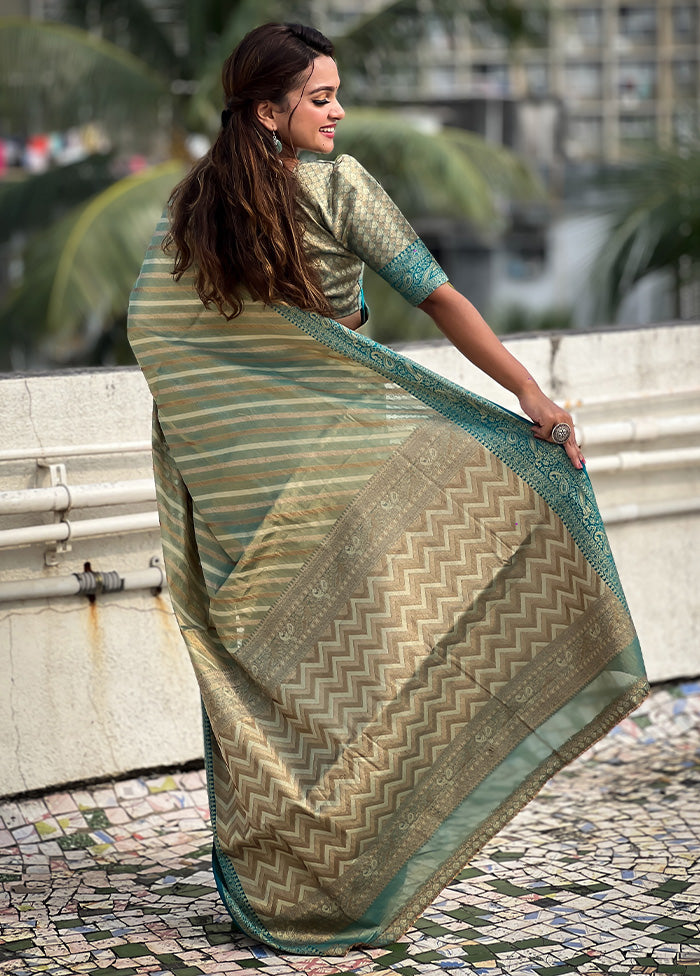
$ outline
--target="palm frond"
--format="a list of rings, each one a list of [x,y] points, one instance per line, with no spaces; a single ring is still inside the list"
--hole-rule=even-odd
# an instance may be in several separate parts
[[[43,228],[75,206],[104,189],[114,182],[113,157],[107,154],[95,154],[73,164],[57,167],[43,173],[0,182],[0,242],[9,239],[12,234],[19,231],[24,234]]]
[[[154,16],[152,7],[143,0],[93,0],[87,5],[84,0],[64,0],[62,15],[63,21],[87,31],[124,49],[170,78],[177,78],[183,58],[173,43],[173,39]]]
[[[437,215],[466,218],[483,232],[492,234],[503,227],[502,204],[506,198],[534,196],[537,192],[537,181],[517,158],[507,150],[489,143],[474,134],[455,129],[444,129],[427,132],[394,111],[382,110],[352,109],[338,128],[336,149],[351,153],[378,179],[403,212],[411,219]]]
[[[546,197],[546,191],[540,180],[520,156],[501,145],[495,143],[474,132],[455,127],[446,127],[442,132],[442,137],[457,148],[470,159],[472,165],[478,168],[484,175],[493,192],[514,201],[529,202],[543,202]]]
[[[608,236],[594,263],[591,279],[596,298],[593,314],[600,320],[609,320],[614,316],[622,301],[637,282],[648,275],[661,270],[671,270],[677,275],[683,262],[688,262],[697,269],[700,264],[700,146],[680,151],[661,151],[647,156],[635,170],[625,171],[607,181],[609,190],[620,201],[609,213],[611,222]]]
[[[171,161],[118,181],[33,239],[26,251],[24,281],[12,294],[0,313],[0,332],[5,346],[19,343],[25,346],[39,338],[50,338],[56,361],[73,358],[76,349],[87,348],[96,341],[101,330],[123,315],[150,236],[172,188],[183,172],[181,163]]]
[[[121,129],[130,130],[139,124],[152,127],[156,126],[158,109],[169,90],[168,82],[132,55],[109,42],[100,40],[79,29],[51,23],[11,18],[0,19],[0,61],[3,67],[4,83],[0,89],[0,120],[7,131],[20,136],[39,131],[54,131],[92,122],[100,122],[109,127],[111,137],[117,141]]]

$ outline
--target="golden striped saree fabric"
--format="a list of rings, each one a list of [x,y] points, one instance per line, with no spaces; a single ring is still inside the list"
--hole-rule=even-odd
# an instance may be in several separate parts
[[[561,448],[533,439],[528,423],[332,321],[288,307],[251,305],[231,323],[202,305],[186,285],[173,285],[156,237],[132,296],[129,337],[154,396],[154,460],[164,549],[172,601],[199,681],[204,711],[206,761],[214,835],[214,869],[223,899],[238,927],[281,951],[340,955],[356,944],[382,945],[396,939],[473,854],[559,769],[606,732],[645,696],[646,686],[639,650],[587,475],[572,468]]]

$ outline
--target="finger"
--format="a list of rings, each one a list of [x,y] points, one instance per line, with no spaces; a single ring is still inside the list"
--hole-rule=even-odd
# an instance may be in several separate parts
[[[572,464],[579,470],[585,467],[585,458],[582,453],[581,449],[576,440],[573,430],[571,436],[563,446]]]
[[[573,430],[568,440],[563,445],[557,445],[564,448],[572,464],[576,469],[581,470],[585,465],[585,459],[576,441],[573,422],[566,421]],[[547,433],[538,425],[533,425],[531,429],[535,438],[555,444],[551,437],[551,432]]]
[[[579,470],[583,468],[585,464],[585,460],[573,436],[563,445],[571,462],[575,468]]]

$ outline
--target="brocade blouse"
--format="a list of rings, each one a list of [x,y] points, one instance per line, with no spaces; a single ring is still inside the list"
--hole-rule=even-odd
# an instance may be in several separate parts
[[[377,181],[352,156],[342,155],[335,160],[316,160],[300,163],[297,170],[301,190],[298,200],[305,226],[305,249],[320,273],[322,287],[337,319],[361,310],[366,321],[362,289],[362,274],[364,263],[380,275],[412,305],[419,305],[440,285],[449,280],[401,212]]]

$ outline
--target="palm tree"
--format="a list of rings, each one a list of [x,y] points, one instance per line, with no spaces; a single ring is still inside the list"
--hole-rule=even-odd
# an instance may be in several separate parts
[[[188,163],[185,147],[187,131],[215,133],[220,113],[220,64],[242,33],[275,11],[273,1],[241,0],[233,9],[221,0],[181,3],[187,43],[178,45],[156,24],[143,0],[93,0],[93,4],[67,3],[72,25],[0,19],[0,60],[8,82],[0,99],[0,119],[15,132],[35,128],[48,118],[55,129],[98,118],[111,140],[111,153],[0,187],[0,240],[33,232],[22,249],[23,275],[0,311],[0,368],[22,366],[29,360],[48,365],[131,360],[123,339],[126,302],[147,241],[170,190]],[[520,162],[509,153],[461,130],[441,130],[428,135],[389,112],[358,110],[347,115],[337,147],[358,157],[386,186],[412,220],[430,212],[462,216],[478,227],[494,227],[500,218],[502,198],[534,193],[535,181]],[[396,0],[373,18],[360,21],[338,44],[340,61],[354,64],[359,75],[372,70],[378,43],[400,48],[396,23],[418,27],[425,0]],[[135,175],[119,175],[119,158],[144,146],[156,164]],[[310,19],[303,5],[282,11],[284,19]],[[435,16],[449,16],[449,2],[435,0]],[[518,6],[510,1],[489,0],[500,11]],[[90,11],[101,36],[90,31]]]
[[[676,318],[684,318],[683,297],[685,292],[700,281],[700,141],[671,149],[654,151],[646,156],[631,170],[621,171],[608,180],[608,187],[616,204],[610,211],[611,226],[591,271],[596,303],[593,313],[597,321],[613,321],[622,302],[638,282],[654,273],[666,271]],[[690,314],[697,314],[697,307]]]
[[[23,179],[0,184],[0,242],[18,244],[24,272],[0,312],[0,367],[22,366],[32,359],[40,364],[85,362],[105,353],[105,339],[119,334],[114,322],[124,318],[125,299],[163,201],[182,169],[182,162],[155,166],[138,175],[125,175],[123,161],[145,145],[151,156],[172,157],[171,139],[159,146],[173,110],[170,80],[127,51],[74,26],[16,19],[0,20],[0,59],[6,79],[0,104],[0,119],[10,132],[24,136],[48,126],[60,131],[98,119],[100,129],[109,135],[110,151],[98,151],[80,162]]]

